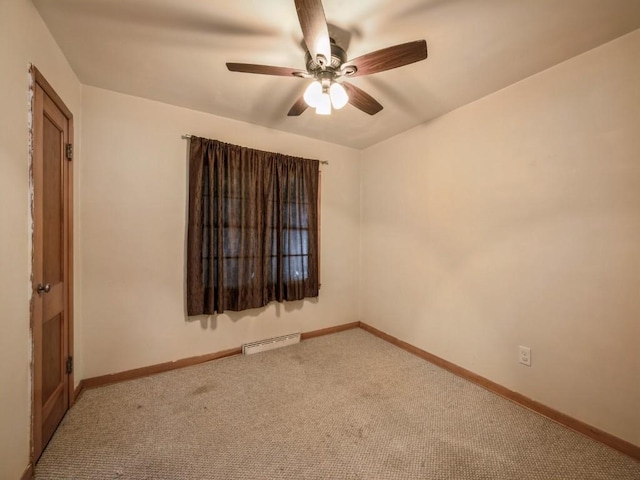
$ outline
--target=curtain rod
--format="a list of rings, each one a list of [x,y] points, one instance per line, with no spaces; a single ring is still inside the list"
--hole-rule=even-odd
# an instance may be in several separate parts
[[[323,165],[329,165],[329,161],[323,160],[319,160],[319,163]],[[189,134],[185,134],[181,136],[183,137],[181,138],[185,139],[189,139],[193,136]]]

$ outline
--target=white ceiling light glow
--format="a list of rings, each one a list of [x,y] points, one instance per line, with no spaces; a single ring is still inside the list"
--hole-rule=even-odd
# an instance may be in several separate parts
[[[316,107],[316,114],[323,115],[331,115],[331,102],[330,95],[326,93],[322,93],[321,95],[319,104]]]
[[[344,87],[340,83],[333,82],[329,90],[330,95],[332,104],[335,109],[340,109],[344,107],[348,103],[349,99],[348,95]]]
[[[323,88],[319,81],[313,81],[307,88],[303,96],[304,99],[308,106],[316,109],[322,100]]]
[[[330,86],[324,86],[320,81],[313,81],[306,89],[303,97],[308,106],[315,108],[317,114],[330,115],[333,106],[334,109],[341,109],[348,103],[349,99],[347,92],[343,86],[335,82],[331,82]]]

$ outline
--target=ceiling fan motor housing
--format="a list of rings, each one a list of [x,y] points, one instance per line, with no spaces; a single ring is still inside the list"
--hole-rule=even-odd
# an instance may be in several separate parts
[[[331,60],[328,65],[323,67],[314,57],[313,59],[311,55],[307,50],[305,57],[307,71],[312,74],[315,75],[323,71],[328,71],[336,75],[340,70],[341,65],[348,59],[345,51],[335,43],[333,39],[331,39]]]

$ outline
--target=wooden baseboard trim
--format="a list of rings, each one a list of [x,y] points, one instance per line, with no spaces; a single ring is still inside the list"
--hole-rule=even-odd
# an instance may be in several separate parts
[[[76,400],[83,390],[139,378],[176,369],[194,365],[242,353],[242,348],[238,347],[227,350],[178,360],[134,369],[121,372],[83,379],[76,390]],[[311,338],[356,328],[360,327],[360,321],[350,323],[303,333],[301,335],[302,340],[306,340]]]
[[[304,340],[340,332],[361,327],[360,326],[360,321],[354,322],[326,328],[304,333],[301,334],[301,339]]]
[[[442,358],[432,354],[390,335],[365,323],[360,322],[360,328],[429,362],[467,380],[552,420],[579,433],[621,452],[633,458],[640,460],[640,447],[574,418],[494,382]]]
[[[72,405],[81,397],[79,396],[83,393],[85,386],[84,388],[85,381],[81,380],[74,390],[74,395],[72,403]]]
[[[20,478],[20,480],[32,480],[34,477],[35,472],[34,471],[34,467],[32,463],[30,463]]]
[[[195,365],[206,362],[239,354],[243,351],[239,347],[218,352],[192,357],[182,359],[129,370],[117,373],[88,378],[83,380],[83,388],[88,389],[135,379],[155,374]]]

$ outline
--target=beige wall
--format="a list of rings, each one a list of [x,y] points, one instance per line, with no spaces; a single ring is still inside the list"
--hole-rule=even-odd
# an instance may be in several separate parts
[[[0,479],[15,479],[21,476],[29,461],[30,439],[30,415],[31,409],[29,312],[31,259],[27,117],[28,73],[30,63],[34,63],[56,90],[76,117],[76,140],[80,134],[79,124],[81,93],[81,86],[29,0],[3,0],[0,4],[0,279],[0,318],[2,322],[0,338]]]
[[[91,87],[83,87],[83,160],[81,171],[83,193],[81,215],[82,227],[83,299],[85,378],[237,347],[243,343],[297,331],[304,332],[358,320],[359,194],[360,164],[358,151],[244,123]],[[329,166],[322,166],[322,286],[319,300],[268,305],[264,309],[185,320],[184,286],[185,230],[187,183],[187,141],[180,137],[186,132],[254,148],[331,161]]]
[[[523,394],[640,446],[640,193],[640,30],[628,35],[364,151],[362,169],[362,320],[391,334]],[[517,345],[532,347],[532,368],[517,363]]]
[[[29,462],[30,344],[29,332],[30,254],[27,131],[27,74],[30,61],[37,66],[73,111],[75,119],[76,380],[234,347],[244,342],[295,331],[309,331],[360,319],[442,357],[640,446],[640,358],[636,344],[640,334],[640,166],[640,66],[636,59],[640,44],[638,31],[363,152],[184,109],[80,85],[29,0],[3,0],[0,4],[0,313],[0,478],[18,478]],[[322,289],[319,301],[296,302],[187,322],[183,299],[187,142],[179,137],[187,132],[257,148],[331,161],[323,170],[322,215]],[[533,348],[533,365],[530,369],[516,364],[517,345]]]

